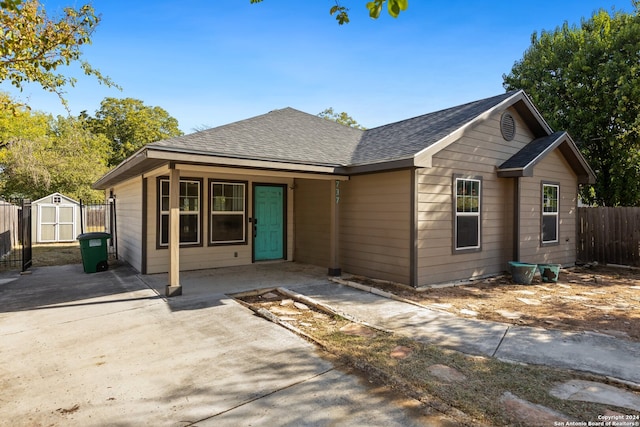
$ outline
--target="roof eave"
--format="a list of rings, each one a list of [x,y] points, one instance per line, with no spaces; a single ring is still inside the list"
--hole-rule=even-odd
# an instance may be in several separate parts
[[[216,152],[205,150],[201,150],[171,146],[167,146],[150,144],[146,147],[154,153],[159,153],[163,152],[172,153],[169,160],[175,160],[174,156],[180,156],[184,155],[191,156],[202,156],[214,159],[225,159],[230,162],[265,162],[278,164],[299,165],[306,165],[310,166],[334,168],[344,166],[338,163],[314,162],[301,161],[293,159],[268,157],[269,156],[259,156],[255,155],[247,156],[222,152]],[[163,158],[167,156],[161,154],[151,154],[155,158]]]
[[[79,201],[77,201],[59,192],[53,192],[39,199],[35,200],[30,203],[35,204],[36,204],[47,198],[54,196],[59,196],[73,203],[74,204],[79,204]]]
[[[532,168],[514,168],[510,169],[506,169],[498,170],[497,176],[501,178],[531,177],[533,176]],[[583,185],[595,183],[595,177],[593,174],[585,173],[580,174],[576,172],[577,180],[578,184],[583,184]]]
[[[530,99],[523,90],[519,90],[508,98],[495,105],[469,121],[448,135],[442,138],[435,143],[415,154],[416,162],[430,165],[432,157],[446,147],[460,138],[466,130],[473,126],[479,121],[488,117],[496,111],[504,110],[512,105],[531,127],[535,134],[539,136],[552,134],[552,130]]]
[[[513,107],[532,129],[536,135],[540,136],[553,134],[553,130],[529,97],[523,90],[520,90],[511,98]],[[520,103],[517,101],[523,101]]]
[[[350,165],[340,169],[348,175],[354,175],[378,172],[380,172],[419,167],[412,156],[407,158],[401,158],[372,163],[366,163],[355,165]]]
[[[501,178],[527,177],[532,177],[533,175],[532,167],[528,167],[526,169],[525,167],[521,168],[497,169],[497,176]]]
[[[566,143],[560,144],[559,148],[564,157],[565,157],[576,173],[578,177],[578,184],[595,184],[596,180],[596,175],[580,152],[576,145],[568,134],[566,134],[567,139]]]
[[[147,147],[144,147],[126,159],[117,166],[109,171],[99,179],[92,185],[93,189],[103,190],[111,186],[116,183],[129,179],[139,174],[139,170],[143,169],[147,169]]]
[[[295,162],[296,161],[233,156],[229,156],[222,154],[208,153],[185,150],[167,149],[166,148],[158,149],[155,147],[147,152],[147,157],[154,159],[160,159],[173,162],[186,163],[191,163],[203,165],[208,164],[218,166],[222,165],[230,167],[238,167],[262,169],[278,169],[296,171],[303,171],[318,173],[335,173],[337,169],[341,169],[344,165]]]
[[[527,164],[521,167],[515,168],[498,168],[497,172],[497,176],[502,178],[517,177],[529,177],[533,176],[533,169],[537,163],[541,161],[550,152],[558,148],[573,170],[576,174],[579,184],[594,184],[596,180],[595,174],[579,151],[575,143],[567,132],[562,132],[557,139]]]
[[[105,189],[131,178],[144,174],[165,164],[172,163],[194,164],[208,166],[222,166],[236,168],[271,170],[278,170],[296,172],[322,174],[346,175],[343,165],[330,165],[297,163],[282,161],[233,157],[201,153],[185,150],[178,150],[165,147],[147,146],[106,174],[92,185],[92,189]]]

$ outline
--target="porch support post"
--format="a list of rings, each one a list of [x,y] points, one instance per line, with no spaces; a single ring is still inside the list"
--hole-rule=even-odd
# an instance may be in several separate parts
[[[332,188],[331,192],[330,215],[330,252],[328,272],[329,276],[341,276],[341,270],[339,260],[339,212],[340,190],[340,180],[336,180],[331,182]]]
[[[169,283],[166,288],[166,296],[169,297],[182,295],[182,286],[180,285],[179,274],[180,264],[179,260],[180,236],[179,232],[180,212],[179,200],[180,192],[180,171],[171,164],[169,183]]]
[[[409,284],[413,287],[418,287],[418,259],[419,245],[418,247],[419,229],[418,222],[419,214],[418,210],[419,188],[419,174],[417,168],[413,168],[410,172],[410,186],[411,190],[410,213],[409,255],[410,259]]]
[[[513,261],[520,262],[520,244],[521,222],[521,199],[521,182],[520,177],[514,177],[514,215],[513,222],[514,220],[513,237]]]

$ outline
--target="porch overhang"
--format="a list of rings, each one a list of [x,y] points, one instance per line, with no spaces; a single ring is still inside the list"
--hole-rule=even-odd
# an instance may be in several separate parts
[[[174,167],[178,164],[180,168],[200,168],[209,170],[213,167],[219,169],[223,169],[227,172],[239,173],[240,169],[260,170],[264,174],[304,178],[347,180],[348,176],[345,166],[339,165],[312,164],[278,161],[271,159],[228,157],[188,151],[183,151],[161,147],[145,147],[118,165],[93,184],[92,188],[102,190],[106,189],[126,180],[142,175],[166,165]]]

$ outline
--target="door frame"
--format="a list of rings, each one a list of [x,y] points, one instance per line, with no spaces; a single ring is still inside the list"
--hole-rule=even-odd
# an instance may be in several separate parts
[[[252,225],[251,233],[252,251],[251,249],[252,263],[259,262],[267,262],[273,260],[260,260],[256,261],[255,256],[255,234],[254,229],[255,225],[256,205],[256,187],[279,187],[283,189],[282,206],[282,221],[283,231],[282,235],[283,241],[283,249],[282,258],[275,259],[272,261],[281,260],[287,260],[288,249],[287,245],[288,237],[287,228],[288,230],[288,204],[287,191],[288,185],[286,184],[252,182],[252,193],[251,198],[252,202],[251,227]]]

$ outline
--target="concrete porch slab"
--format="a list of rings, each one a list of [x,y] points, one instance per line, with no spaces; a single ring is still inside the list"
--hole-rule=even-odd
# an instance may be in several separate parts
[[[303,284],[327,283],[327,273],[326,268],[291,262],[280,261],[276,262],[255,263],[250,265],[180,272],[180,284],[182,288],[182,297],[192,297],[221,294],[232,294],[257,289],[273,288],[283,286],[291,286]],[[140,279],[159,294],[164,297],[168,279],[168,273],[146,275],[139,275]]]

